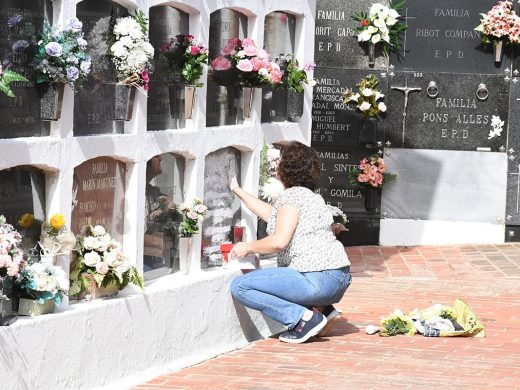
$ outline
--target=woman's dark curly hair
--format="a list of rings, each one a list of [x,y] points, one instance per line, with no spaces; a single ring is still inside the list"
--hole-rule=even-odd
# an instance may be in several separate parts
[[[293,142],[281,148],[281,158],[277,170],[278,176],[285,188],[289,188],[299,186],[305,187],[313,191],[318,188],[318,182],[321,171],[321,161],[318,155],[314,149],[299,142]]]

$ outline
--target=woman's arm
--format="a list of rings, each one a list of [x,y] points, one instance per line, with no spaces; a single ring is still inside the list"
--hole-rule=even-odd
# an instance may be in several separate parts
[[[230,184],[230,189],[238,196],[248,209],[264,221],[266,222],[273,208],[271,205],[255,197],[244,190],[239,186],[235,176],[231,179]]]
[[[263,239],[245,243],[243,242],[235,244],[231,252],[232,255],[238,257],[242,257],[250,253],[269,254],[278,252],[284,249],[290,242],[298,224],[299,218],[299,210],[294,206],[287,204],[281,207],[278,211],[276,221],[274,234]]]

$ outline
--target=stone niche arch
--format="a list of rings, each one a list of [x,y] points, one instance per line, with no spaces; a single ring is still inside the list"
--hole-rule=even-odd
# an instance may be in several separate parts
[[[114,239],[122,242],[125,223],[125,202],[127,167],[125,163],[112,157],[97,157],[86,161],[74,168],[72,194],[71,230],[76,234],[84,234],[88,226],[102,225],[108,230]]]
[[[202,226],[202,246],[203,250],[202,263],[202,267],[206,268],[221,265],[221,260],[211,255],[211,247],[215,247],[225,242],[229,242],[231,238],[231,226],[239,224],[241,219],[240,202],[230,190],[228,185],[230,176],[235,172],[240,183],[241,175],[241,155],[240,151],[232,147],[226,147],[208,154],[205,158],[204,187],[204,203],[208,206],[208,210]]]
[[[227,83],[223,85],[218,84],[209,77],[208,79],[206,113],[206,125],[209,127],[216,126],[242,124],[243,120],[241,98],[241,88],[232,82]],[[209,62],[219,55],[222,49],[231,38],[237,38],[242,39],[247,37],[248,29],[248,17],[239,11],[227,8],[223,8],[211,13],[210,17],[209,40],[209,51],[210,55]]]
[[[75,136],[118,133],[124,133],[124,122],[115,120],[115,84],[117,80],[115,70],[111,60],[106,54],[108,49],[107,40],[110,28],[110,17],[123,17],[128,15],[128,9],[113,0],[83,0],[76,5],[76,17],[83,22],[83,29],[88,45],[87,51],[92,58],[92,70],[87,80],[75,95],[73,132]]]
[[[22,243],[25,250],[28,250],[37,245],[41,231],[41,225],[46,219],[46,196],[45,179],[46,173],[44,170],[28,165],[22,165],[0,170],[0,215],[4,215],[8,223],[11,224],[24,235]],[[24,214],[32,214],[33,220],[30,226],[23,227],[24,223],[18,223]],[[31,220],[26,218],[25,222]]]
[[[154,64],[154,70],[150,78],[150,87],[148,92],[147,129],[152,130],[160,130],[181,128],[185,127],[184,104],[184,83],[181,75],[172,73],[167,67],[166,62],[162,59],[160,48],[180,34],[189,34],[189,14],[171,5],[158,5],[150,8],[149,18],[150,24],[149,34],[150,42],[155,49]]]
[[[143,271],[146,279],[152,279],[179,270],[178,232],[169,224],[171,220],[177,226],[182,220],[180,214],[172,213],[169,209],[174,206],[179,206],[184,200],[184,175],[186,162],[183,156],[173,153],[165,153],[151,157],[147,162],[146,171],[145,204],[144,251]]]

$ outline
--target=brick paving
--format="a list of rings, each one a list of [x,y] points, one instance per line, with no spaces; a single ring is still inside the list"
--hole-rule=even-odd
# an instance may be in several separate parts
[[[242,389],[247,390],[282,389],[410,389],[414,388],[499,389],[520,389],[520,244],[440,247],[352,247],[347,250],[352,263],[353,282],[342,301],[337,306],[345,312],[329,336],[301,345],[282,344],[275,337],[253,343],[243,349],[226,354],[195,366],[161,376],[134,388],[139,390],[164,389]],[[486,326],[486,339],[456,338],[427,338],[419,335],[390,337],[369,336],[363,331],[366,324],[377,324],[380,317],[389,313],[397,307],[406,312],[416,307],[427,307],[434,303],[451,304],[455,298],[462,298],[474,309]]]

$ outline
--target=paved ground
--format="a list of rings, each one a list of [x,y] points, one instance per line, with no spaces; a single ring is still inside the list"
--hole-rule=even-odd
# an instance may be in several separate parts
[[[273,338],[257,342],[241,350],[226,354],[196,366],[162,376],[135,389],[246,389],[250,390],[273,389],[410,389],[414,388],[493,389],[520,389],[520,243],[491,246],[429,247],[400,248],[388,247],[354,247],[348,249],[354,280],[339,306],[345,312],[330,336],[297,346],[282,343]],[[366,324],[377,324],[380,317],[389,313],[397,307],[405,311],[435,303],[451,304],[455,298],[462,298],[472,307],[486,325],[487,337],[483,339],[409,337],[405,336],[389,337],[369,336],[363,332]]]

